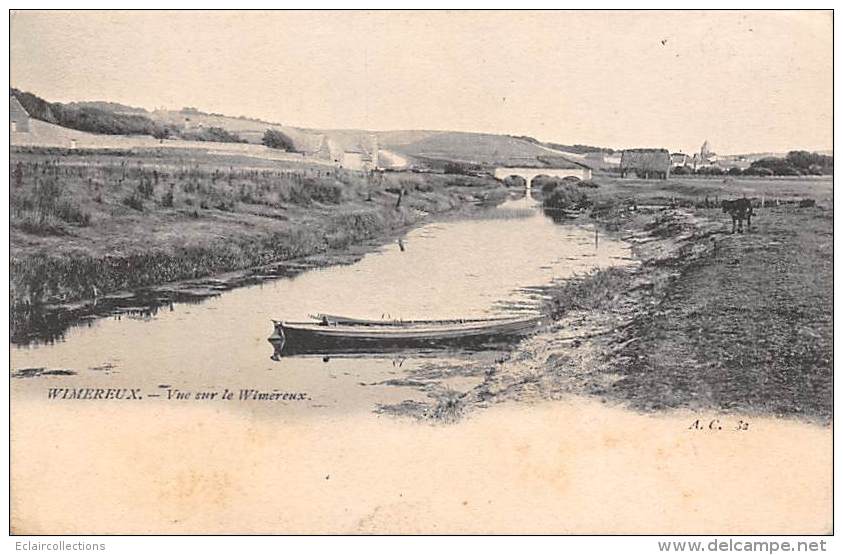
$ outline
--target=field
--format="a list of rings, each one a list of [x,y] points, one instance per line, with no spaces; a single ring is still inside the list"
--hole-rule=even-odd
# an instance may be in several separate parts
[[[15,148],[10,161],[11,302],[14,314],[27,313],[49,303],[66,303],[118,291],[207,276],[346,247],[409,225],[427,215],[505,196],[504,188],[492,179],[428,174],[351,172],[325,166],[171,149],[98,151]]]
[[[621,201],[635,201],[640,204],[668,204],[674,201],[678,204],[693,205],[702,205],[707,197],[713,203],[718,200],[743,197],[753,198],[760,202],[763,197],[766,204],[774,204],[776,200],[783,201],[791,201],[807,198],[815,199],[821,205],[831,208],[833,197],[833,184],[831,178],[795,177],[757,178],[720,176],[716,177],[672,177],[667,180],[650,180],[628,179],[596,175],[593,180],[601,186],[597,189],[588,192],[598,199],[611,198]]]
[[[637,342],[624,354],[623,377],[614,387],[622,397],[644,408],[683,407],[707,408],[803,417],[824,420],[830,419],[832,410],[833,294],[832,211],[815,207],[772,207],[757,218],[752,233],[708,236],[715,245],[693,260],[675,264],[679,275],[667,286],[656,308],[635,318],[632,324]],[[718,214],[702,214],[715,219]]]

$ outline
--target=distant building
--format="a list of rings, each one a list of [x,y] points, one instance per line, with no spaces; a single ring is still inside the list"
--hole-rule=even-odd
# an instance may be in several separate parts
[[[709,143],[706,139],[701,147],[700,152],[700,157],[704,159],[706,159],[709,155],[713,154]]]
[[[693,158],[689,155],[681,152],[671,154],[671,163],[672,167],[685,166],[692,164]]]
[[[708,141],[705,140],[700,149],[699,154],[695,154],[693,160],[693,166],[695,170],[699,168],[717,165],[718,161],[718,156],[712,149]]]
[[[671,157],[668,149],[650,149],[642,148],[640,149],[627,149],[622,152],[620,166],[621,176],[626,177],[631,174],[644,179],[649,179],[653,178],[662,179],[668,179],[671,167]]]
[[[10,95],[10,133],[22,133],[29,132],[30,128],[30,116],[26,110],[21,104],[15,96]]]

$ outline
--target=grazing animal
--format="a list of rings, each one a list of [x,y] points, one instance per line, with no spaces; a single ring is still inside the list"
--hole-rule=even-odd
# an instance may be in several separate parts
[[[746,220],[747,224],[747,230],[749,231],[751,227],[751,217],[754,213],[749,199],[744,198],[722,201],[722,209],[724,213],[727,213],[731,216],[733,225],[731,233],[735,234],[736,224],[739,233],[743,233],[743,221]]]

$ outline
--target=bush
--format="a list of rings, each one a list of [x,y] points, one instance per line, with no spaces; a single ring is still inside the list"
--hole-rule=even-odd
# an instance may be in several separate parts
[[[91,218],[90,214],[81,209],[71,201],[61,200],[56,203],[53,209],[53,212],[60,220],[71,223],[84,227],[89,226]]]
[[[218,210],[226,212],[232,212],[236,209],[236,204],[233,200],[229,199],[220,199],[215,203],[214,207]]]
[[[215,142],[236,143],[245,143],[247,142],[238,135],[219,127],[209,127],[203,129],[186,132],[182,132],[182,137],[187,140]]]
[[[476,176],[481,173],[483,168],[479,165],[465,162],[447,161],[442,166],[443,172],[446,174]]]
[[[763,169],[769,170],[771,175],[788,176],[833,174],[833,157],[804,151],[791,151],[785,158],[775,157],[768,157],[754,161],[745,173],[749,175],[768,175],[759,171]]]
[[[591,180],[584,181],[580,180],[579,180],[575,183],[578,187],[585,188],[590,188],[595,189],[599,187],[599,184]]]
[[[149,199],[153,197],[154,191],[154,187],[151,180],[145,179],[143,177],[137,187],[137,191],[139,195],[145,199]]]
[[[288,151],[289,152],[295,152],[295,147],[292,139],[282,132],[275,129],[267,129],[261,143],[270,148]]]
[[[133,192],[122,199],[122,204],[126,206],[135,210],[142,211],[144,210],[144,204],[142,199],[137,192]]]
[[[526,179],[520,176],[512,175],[507,177],[503,180],[503,184],[507,187],[515,187],[522,188],[526,187]]]
[[[595,202],[592,207],[591,212],[591,217],[605,220],[606,218],[617,216],[618,212],[622,209],[622,203],[616,199],[610,198],[606,198]]]
[[[826,155],[804,151],[792,151],[787,154],[785,159],[789,165],[802,172],[814,175],[833,174],[833,156]]]
[[[756,166],[752,166],[743,171],[743,175],[752,176],[771,176],[775,174],[772,169],[765,167]]]
[[[66,235],[65,231],[56,217],[50,214],[38,213],[34,211],[27,210],[23,211],[12,211],[11,226],[33,235],[53,235],[57,236]]]
[[[705,166],[698,169],[697,172],[698,175],[706,175],[715,176],[722,175],[723,171],[721,167],[715,166]]]
[[[342,187],[334,183],[325,183],[312,178],[306,178],[303,184],[310,199],[319,202],[333,204],[339,204],[342,196]]]
[[[564,180],[546,175],[538,175],[532,179],[532,187],[540,189],[544,195],[549,195],[558,187],[567,183]]]
[[[478,181],[470,178],[469,176],[453,176],[448,178],[447,178],[444,184],[447,187],[470,187],[478,185]]]
[[[543,203],[545,207],[568,210],[575,210],[584,209],[590,207],[592,203],[587,194],[578,187],[574,185],[567,184],[554,188],[550,194],[544,197]]]
[[[73,202],[63,197],[63,190],[54,176],[36,182],[34,191],[28,193],[15,189],[10,198],[10,208],[16,220],[16,227],[32,233],[43,234],[57,234],[61,227],[59,221],[65,222],[80,226],[89,226],[92,216]]]

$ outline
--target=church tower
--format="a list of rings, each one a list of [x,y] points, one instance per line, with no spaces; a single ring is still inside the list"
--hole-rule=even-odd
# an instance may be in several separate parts
[[[706,139],[701,147],[700,152],[700,156],[702,160],[707,160],[711,154],[711,148],[709,143]]]

